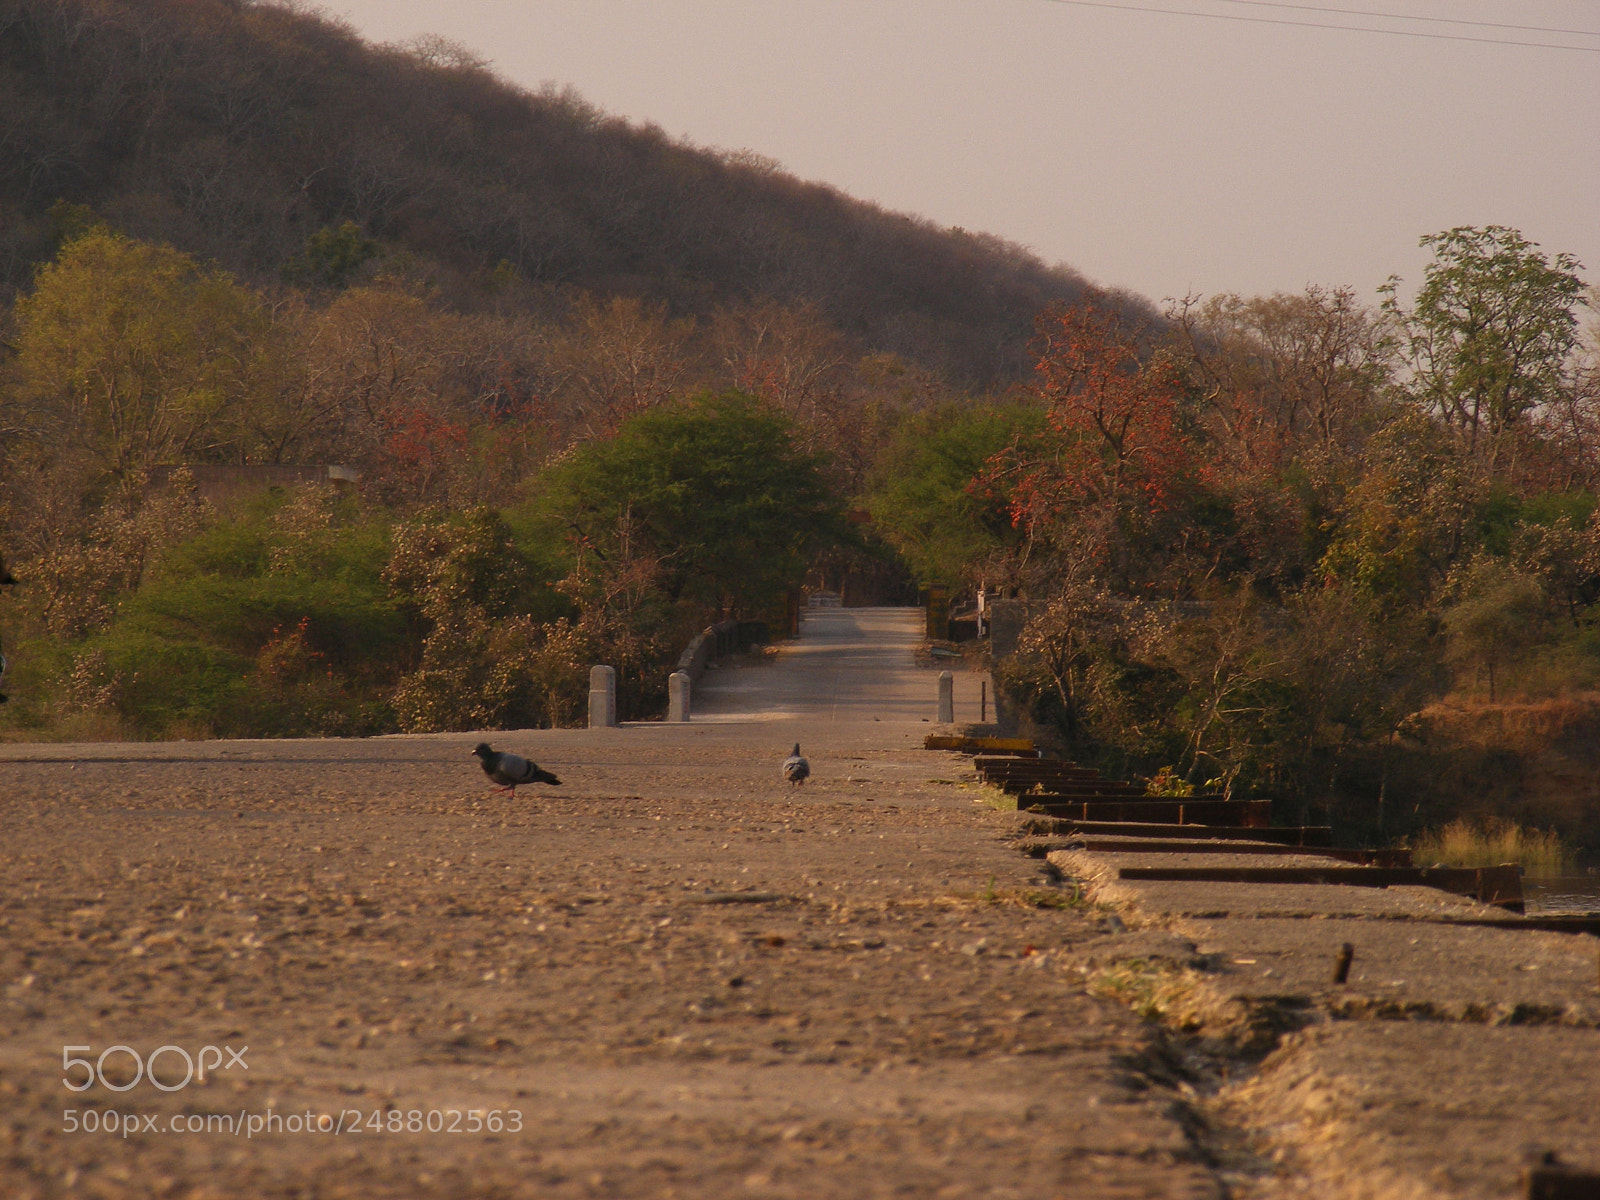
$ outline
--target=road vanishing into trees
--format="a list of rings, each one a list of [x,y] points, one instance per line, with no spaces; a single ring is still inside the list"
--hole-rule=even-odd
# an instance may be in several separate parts
[[[914,654],[923,639],[923,610],[911,608],[813,608],[804,611],[802,636],[769,665],[708,672],[694,695],[693,709],[698,719],[710,721],[797,721],[800,726],[869,723],[912,725],[933,720],[937,714],[936,668],[919,665]],[[977,673],[961,671],[963,686],[958,694],[957,720],[978,721]],[[901,738],[916,732],[899,730]]]

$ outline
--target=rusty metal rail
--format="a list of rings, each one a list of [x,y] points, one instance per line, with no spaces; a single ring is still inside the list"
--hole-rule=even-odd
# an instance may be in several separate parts
[[[1408,869],[1412,867],[1412,852],[1402,849],[1381,849],[1371,850],[1287,845],[1275,842],[1237,840],[1227,841],[1139,838],[1074,837],[1055,844],[1053,848],[1074,848],[1093,852],[1216,855],[1305,856],[1330,859],[1363,866]]]
[[[974,767],[981,775],[1001,777],[1011,776],[1090,777],[1098,779],[1103,777],[1099,771],[1064,760],[1000,756],[996,755],[974,755]]]
[[[1470,895],[1482,902],[1520,913],[1524,911],[1520,868],[1514,863],[1492,867],[1478,868],[1351,866],[1303,867],[1120,867],[1117,876],[1123,880],[1279,884],[1327,884],[1365,887],[1428,886],[1459,895]]]
[[[1000,783],[1001,790],[1010,795],[1052,798],[1163,798],[1149,796],[1144,790],[1135,786],[1102,780],[1043,780],[1009,779]],[[1191,797],[1197,799],[1222,799],[1220,795]]]
[[[927,738],[928,748],[969,750],[980,778],[1017,797],[1018,810],[1040,816],[1044,828],[1068,839],[1063,842],[1024,840],[1022,849],[1035,855],[1069,847],[1094,852],[1235,856],[1311,854],[1329,860],[1328,866],[1249,866],[1121,867],[1118,876],[1125,880],[1281,884],[1323,884],[1372,887],[1428,886],[1522,914],[1524,909],[1520,867],[1513,863],[1484,868],[1415,867],[1407,850],[1333,848],[1330,827],[1272,828],[1270,800],[1231,800],[1220,796],[1162,797],[1145,795],[1132,783],[1105,779],[1098,771],[1064,760],[1015,757],[1014,753],[996,753],[995,739]],[[1600,933],[1600,917],[1541,917],[1494,923],[1516,928],[1545,928]]]
[[[1008,756],[1027,759],[1037,759],[1039,753],[1030,739],[1013,739],[993,737],[975,737],[929,734],[924,739],[924,749],[951,751],[980,755]]]
[[[1059,803],[1064,802],[1157,800],[1171,798],[1151,797],[1137,789],[1120,789],[1102,786],[1085,786],[1077,787],[1054,785],[1047,788],[1036,785],[1031,788],[1011,786],[1002,789],[1005,793],[1016,797],[1023,808],[1032,803]],[[1203,796],[1192,799],[1222,800],[1222,796]]]
[[[1087,835],[1141,837],[1171,839],[1243,839],[1300,847],[1325,847],[1332,845],[1332,831],[1330,826],[1270,827],[1236,827],[1211,825],[1108,821],[1089,821],[1060,818],[1041,818],[1038,823],[1047,832],[1062,836]]]
[[[1139,822],[1185,825],[1204,825],[1252,828],[1266,827],[1270,822],[1271,802],[1264,800],[1177,800],[1150,798],[1123,800],[1062,800],[1022,797],[1018,799],[1019,810],[1075,820],[1124,823]]]

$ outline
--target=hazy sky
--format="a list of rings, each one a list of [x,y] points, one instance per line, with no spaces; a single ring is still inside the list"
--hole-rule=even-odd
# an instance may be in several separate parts
[[[600,108],[707,146],[754,149],[798,175],[933,221],[998,234],[1102,283],[1160,298],[1188,293],[1296,291],[1308,283],[1350,284],[1368,298],[1391,272],[1415,280],[1427,258],[1418,236],[1458,225],[1513,225],[1547,251],[1577,254],[1589,283],[1600,282],[1600,0],[1292,0],[1105,0],[1110,7],[1052,0],[326,0],[325,8],[377,42],[441,33],[488,59],[496,73],[525,86],[570,85]],[[1439,35],[1583,46],[1588,50],[1551,49],[1269,24],[1265,20],[1358,25]],[[1581,31],[1590,35],[1337,14],[1339,9]],[[1175,15],[1149,9],[1226,14],[1238,20]]]

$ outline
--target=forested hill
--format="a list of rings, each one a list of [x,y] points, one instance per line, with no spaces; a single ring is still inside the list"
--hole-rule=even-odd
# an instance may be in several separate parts
[[[220,0],[0,0],[0,276],[13,293],[54,250],[58,232],[46,214],[61,199],[84,205],[127,234],[168,243],[258,281],[283,275],[319,230],[351,221],[387,248],[408,250],[437,278],[445,296],[467,301],[490,273],[507,263],[529,281],[665,302],[678,315],[701,315],[720,305],[763,300],[808,302],[867,349],[895,352],[967,385],[984,385],[1024,374],[1031,319],[1048,301],[1079,296],[1083,281],[998,238],[943,229],[796,179],[755,155],[701,150],[604,114],[570,93],[530,93],[503,82],[458,47],[429,38],[403,48],[367,44],[343,25],[289,6]]]

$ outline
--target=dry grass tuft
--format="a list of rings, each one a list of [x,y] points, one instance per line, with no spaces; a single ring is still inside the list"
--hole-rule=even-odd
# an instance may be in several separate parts
[[[1471,867],[1495,865],[1508,862],[1519,862],[1527,875],[1538,877],[1562,875],[1569,872],[1576,857],[1574,850],[1556,832],[1527,828],[1510,821],[1492,820],[1481,824],[1462,818],[1412,839],[1411,847],[1415,860],[1422,865],[1441,863],[1447,866]]]
[[[1018,798],[1005,792],[1000,788],[985,784],[979,784],[976,802],[981,803],[994,810],[1003,812],[1020,811]]]
[[[1122,1003],[1146,1020],[1156,1022],[1183,1033],[1195,1033],[1202,1030],[1223,1031],[1237,1022],[1238,1014],[1220,999],[1197,972],[1165,962],[1130,958],[1091,973],[1086,982],[1088,990],[1092,995]]]

